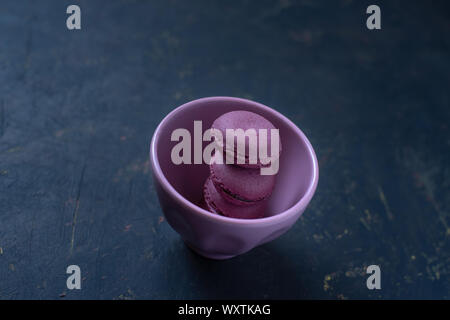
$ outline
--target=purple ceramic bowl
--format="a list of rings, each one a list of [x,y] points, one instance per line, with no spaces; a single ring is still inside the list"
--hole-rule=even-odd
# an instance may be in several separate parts
[[[312,198],[317,186],[319,174],[317,158],[309,141],[298,127],[280,113],[262,104],[248,100],[230,97],[210,97],[191,101],[175,109],[164,118],[155,131],[151,142],[150,157],[154,182],[162,209],[169,224],[179,233],[186,244],[200,255],[214,259],[227,259],[246,252],[259,245],[273,240],[283,234],[294,224],[304,211]],[[276,185],[269,201],[266,217],[258,219],[236,219],[213,214],[199,206],[202,200],[202,187],[209,173],[208,164],[174,164],[171,160],[171,151],[176,142],[171,142],[171,135],[174,129],[184,128],[191,132],[192,141],[194,137],[194,120],[202,120],[203,132],[208,129],[216,118],[225,113],[234,110],[247,110],[261,115],[273,123],[279,130],[283,148]],[[204,147],[210,142],[204,142]]]

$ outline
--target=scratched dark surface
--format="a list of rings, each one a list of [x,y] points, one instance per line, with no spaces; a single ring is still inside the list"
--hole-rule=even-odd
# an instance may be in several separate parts
[[[382,11],[382,30],[372,32],[365,28],[367,1],[122,1],[0,1],[0,299],[177,299],[239,298],[350,299],[449,298],[450,285],[449,152],[450,88],[450,11],[445,2],[377,1]],[[151,179],[148,164],[148,148],[153,131],[164,116],[175,107],[192,99],[217,95],[245,97],[267,104],[289,117],[306,133],[316,150],[320,165],[320,184],[311,205],[292,230],[275,241],[236,258],[220,262],[203,259],[188,250],[162,216]],[[65,25],[67,5],[77,3],[82,9],[82,31],[68,31]],[[66,290],[66,266],[77,263],[82,271],[82,290]],[[381,266],[381,290],[367,290],[365,268],[373,263]]]

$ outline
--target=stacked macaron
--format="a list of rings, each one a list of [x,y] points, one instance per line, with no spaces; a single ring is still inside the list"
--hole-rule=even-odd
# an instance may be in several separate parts
[[[260,171],[261,167],[265,166],[258,157],[257,161],[249,161],[249,141],[247,138],[245,148],[239,150],[245,150],[244,154],[238,154],[237,140],[228,141],[224,144],[223,149],[226,155],[235,159],[234,164],[226,164],[226,160],[223,154],[215,154],[210,165],[210,174],[204,185],[203,193],[206,209],[214,213],[235,218],[249,219],[260,218],[264,216],[268,200],[275,186],[276,175],[262,175]],[[251,129],[255,129],[258,139],[259,129],[266,129],[270,132],[270,130],[275,128],[272,123],[260,115],[246,111],[232,111],[225,114],[216,119],[212,125],[212,129],[218,129],[226,138],[226,129],[240,129],[244,130]],[[225,145],[233,143],[233,154],[226,154],[230,149]],[[270,147],[270,133],[267,135],[267,142]],[[223,161],[216,161],[215,157],[223,157]],[[245,160],[240,163],[236,160],[240,157]]]

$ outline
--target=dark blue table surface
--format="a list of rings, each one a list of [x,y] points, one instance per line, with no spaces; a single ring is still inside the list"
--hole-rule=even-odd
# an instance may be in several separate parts
[[[449,122],[450,118],[450,10],[445,1],[374,1],[381,7],[382,30],[370,31],[365,27],[367,1],[97,1],[72,1],[82,8],[82,30],[73,32],[66,29],[66,1],[47,1],[2,0],[0,6],[0,299],[38,299],[307,298],[334,299],[449,298],[450,278]],[[148,163],[149,141],[158,123],[173,108],[192,99],[217,95],[237,96],[257,100],[285,114],[305,132],[317,152],[320,168],[320,180],[316,195],[303,216],[287,234],[244,255],[225,261],[206,260],[189,251],[164,219],[151,181]],[[82,290],[66,289],[66,267],[72,263],[81,266]],[[373,264],[381,265],[382,290],[366,289],[366,267]]]

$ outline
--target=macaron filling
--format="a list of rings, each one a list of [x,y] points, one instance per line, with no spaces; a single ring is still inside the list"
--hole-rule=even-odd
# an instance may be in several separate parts
[[[216,155],[213,156],[210,166],[210,177],[216,188],[225,199],[237,205],[251,205],[269,198],[275,185],[276,176],[262,176],[258,169],[254,169],[244,168],[240,166],[233,165],[219,164],[215,162]]]
[[[206,204],[209,210],[213,213],[235,218],[250,219],[259,218],[263,216],[267,205],[266,201],[261,201],[252,206],[240,206],[227,201],[220,194],[213,183],[210,176],[206,181],[204,187],[204,197]]]
[[[221,192],[223,192],[226,197],[228,197],[227,196],[232,198],[232,200],[235,200],[246,203],[246,204],[250,204],[266,199],[264,198],[263,198],[255,200],[246,199],[238,195],[233,193],[229,190],[221,186],[219,186]]]

